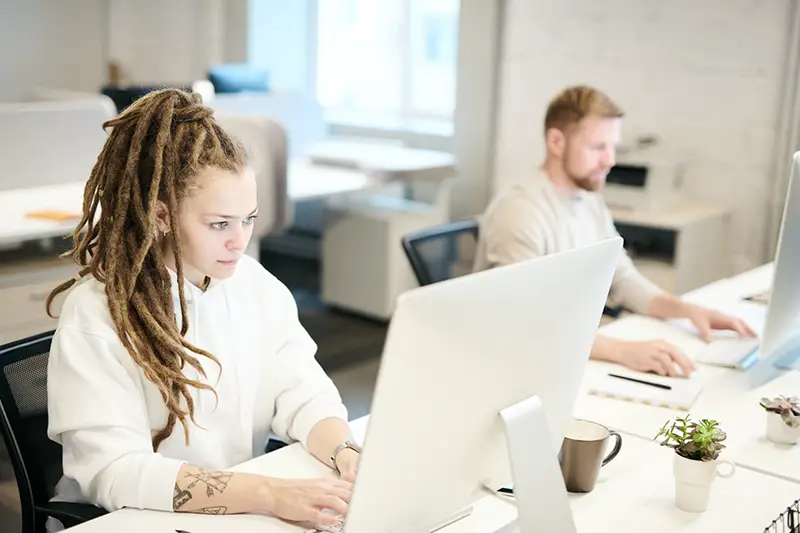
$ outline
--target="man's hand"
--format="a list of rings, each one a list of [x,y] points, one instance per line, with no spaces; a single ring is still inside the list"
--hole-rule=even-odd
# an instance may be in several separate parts
[[[624,341],[615,341],[616,347],[616,362],[634,370],[644,372],[653,372],[662,376],[677,376],[682,375],[688,377],[696,369],[692,360],[676,347],[665,341],[657,340],[640,342]]]
[[[751,329],[742,319],[714,310],[690,303],[671,295],[659,295],[651,302],[648,312],[650,316],[663,319],[682,318],[689,319],[697,329],[700,337],[708,343],[711,339],[713,330],[732,330],[744,337],[755,337],[755,333]]]
[[[697,329],[700,337],[706,342],[710,342],[712,337],[712,330],[728,330],[733,331],[744,337],[755,337],[755,334],[749,326],[741,319],[737,317],[731,316],[715,310],[693,305],[687,305],[687,311],[685,317],[689,319]]]

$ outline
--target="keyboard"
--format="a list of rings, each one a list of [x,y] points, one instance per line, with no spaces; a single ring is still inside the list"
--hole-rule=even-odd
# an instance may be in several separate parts
[[[715,331],[711,341],[707,343],[700,339],[694,330],[685,320],[672,320],[668,321],[636,315],[629,315],[603,328],[604,334],[614,337],[617,329],[623,330],[625,335],[618,337],[625,340],[642,341],[657,339],[666,339],[695,362],[744,370],[758,360],[759,338],[743,338],[732,332],[722,331]]]
[[[329,526],[319,526],[316,528],[307,530],[303,533],[342,533],[344,525],[344,516],[338,517],[339,523],[335,525]]]
[[[758,358],[759,339],[747,338],[723,338],[713,340],[709,343],[697,348],[692,355],[695,361],[706,364],[741,369],[746,369],[752,365]]]

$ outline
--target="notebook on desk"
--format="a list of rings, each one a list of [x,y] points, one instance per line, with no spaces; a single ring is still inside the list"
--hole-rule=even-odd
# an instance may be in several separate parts
[[[72,212],[55,210],[44,210],[40,211],[33,211],[26,213],[26,217],[57,222],[66,222],[72,220],[76,220],[81,218],[81,214]]]
[[[702,391],[702,386],[689,380],[679,379],[668,380],[630,373],[619,374],[658,383],[669,385],[671,389],[667,390],[651,386],[609,376],[605,376],[589,387],[588,392],[593,395],[616,399],[624,401],[649,405],[684,411],[690,410]]]

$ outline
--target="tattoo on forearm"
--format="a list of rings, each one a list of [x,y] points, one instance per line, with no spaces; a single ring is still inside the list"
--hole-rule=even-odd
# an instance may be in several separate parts
[[[200,484],[205,487],[205,494],[209,499],[215,495],[224,493],[233,475],[231,472],[208,471],[203,469],[197,469],[196,471],[185,474],[183,479],[188,481],[184,488],[181,488],[187,481],[176,482],[173,495],[173,511],[183,510],[186,512],[192,512],[204,514],[227,514],[227,506],[211,506],[194,510],[182,508],[198,494],[192,491]],[[199,500],[196,504],[203,504]]]
[[[223,494],[233,474],[229,472],[211,472],[201,469],[196,473],[190,473],[185,476],[192,480],[187,487],[187,490],[193,489],[200,483],[204,484],[206,488],[206,494],[209,498],[217,494]]]
[[[217,506],[215,507],[209,507],[200,509],[196,512],[200,514],[205,514],[216,515],[227,514],[227,507],[223,506]]]
[[[192,497],[191,493],[186,490],[181,490],[176,482],[174,489],[173,504],[173,510],[178,510],[182,508]]]

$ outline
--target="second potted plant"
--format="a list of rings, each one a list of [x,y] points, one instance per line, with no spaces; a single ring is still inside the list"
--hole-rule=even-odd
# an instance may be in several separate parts
[[[800,439],[800,400],[796,397],[789,397],[780,396],[773,398],[762,398],[760,404],[767,412],[767,437],[772,441],[777,443],[795,445]]]
[[[707,510],[712,485],[716,476],[729,477],[735,473],[735,464],[719,459],[719,454],[726,447],[722,443],[728,436],[721,430],[717,421],[706,419],[693,421],[688,414],[665,423],[656,436],[655,440],[662,439],[660,445],[672,448],[675,452],[673,471],[675,482],[675,503],[678,508],[690,512],[702,512]],[[718,468],[720,464],[727,464],[729,468],[727,473]]]

